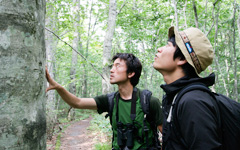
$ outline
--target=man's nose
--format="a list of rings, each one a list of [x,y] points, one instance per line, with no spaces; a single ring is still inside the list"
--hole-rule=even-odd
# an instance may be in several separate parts
[[[162,47],[161,47],[156,50],[160,53],[162,52]]]
[[[114,72],[113,71],[113,67],[114,69],[113,65],[111,69],[110,68],[110,73]]]

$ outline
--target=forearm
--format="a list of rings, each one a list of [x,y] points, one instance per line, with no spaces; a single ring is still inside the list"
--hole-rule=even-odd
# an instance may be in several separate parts
[[[74,95],[68,91],[63,87],[61,85],[57,85],[59,86],[56,88],[56,90],[61,97],[66,103],[75,108],[76,108],[76,106],[78,102],[80,99],[78,98]]]
[[[84,109],[97,109],[97,107],[96,103],[93,98],[79,98],[65,89],[65,88],[60,85],[56,88],[56,90],[63,100],[69,105],[75,108]]]

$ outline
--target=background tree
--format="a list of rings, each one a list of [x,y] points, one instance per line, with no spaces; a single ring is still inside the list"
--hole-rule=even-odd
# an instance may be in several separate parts
[[[102,81],[102,90],[104,94],[111,92],[112,90],[110,83],[110,66],[112,54],[112,42],[115,30],[116,21],[117,13],[117,1],[115,0],[109,0],[109,9],[108,22],[107,29],[104,41],[103,50],[103,75],[104,79]]]
[[[47,132],[47,139],[51,139],[52,136],[54,132],[54,128],[57,121],[57,112],[56,114],[57,109],[56,105],[57,103],[57,99],[55,93],[55,91],[50,91],[45,95],[47,96],[46,103],[46,108]],[[55,54],[56,52],[55,47],[56,47],[58,42],[56,37],[51,33],[46,30],[45,31],[45,38],[46,54],[47,64],[48,70],[51,76],[51,77],[55,78],[54,71],[55,73]],[[57,30],[56,25],[57,15],[55,12],[54,2],[52,1],[48,1],[49,5],[48,4],[46,10],[47,8],[48,15],[46,15],[45,24],[46,28],[48,28],[48,29],[56,32]]]

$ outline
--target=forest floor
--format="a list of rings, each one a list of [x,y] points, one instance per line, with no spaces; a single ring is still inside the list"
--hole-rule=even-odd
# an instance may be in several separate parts
[[[107,140],[104,136],[99,133],[94,131],[88,130],[89,125],[90,127],[90,122],[92,119],[92,117],[89,117],[89,118],[79,121],[73,123],[67,127],[61,135],[60,144],[61,142],[60,150],[93,150],[96,144],[99,143],[103,143],[107,141]],[[51,141],[49,139],[47,142],[47,149],[50,150],[55,150],[56,143],[58,134],[54,135]]]

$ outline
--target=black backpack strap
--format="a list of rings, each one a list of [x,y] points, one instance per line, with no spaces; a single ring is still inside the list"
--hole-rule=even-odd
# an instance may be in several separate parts
[[[153,118],[151,118],[150,114],[149,116],[150,112],[150,102],[152,94],[152,92],[146,89],[141,91],[140,92],[140,96],[141,106],[144,113],[144,118],[143,122],[144,126],[143,129],[143,133],[145,133],[146,139],[146,146],[149,148],[150,145],[149,144],[148,133],[149,130],[147,125],[146,122],[147,120],[150,123],[151,127],[151,128],[153,131],[154,136],[153,139],[153,144],[156,144],[152,146],[156,147],[154,148],[160,149],[160,141],[158,140],[157,125],[155,123]],[[144,140],[144,136],[142,134],[142,136]]]
[[[109,117],[111,125],[112,123],[112,115],[114,104],[114,100],[115,96],[119,93],[117,92],[112,92],[114,93],[107,94],[109,107],[108,108],[108,112],[105,116],[105,118]]]
[[[109,94],[107,94],[108,100],[108,112],[105,116],[105,118],[109,117],[111,125],[112,125],[112,116],[114,104],[114,100],[115,96],[119,93],[117,92],[113,92]],[[114,136],[115,135],[112,135],[112,142],[114,139],[113,140]],[[112,146],[113,148],[113,145]]]
[[[152,95],[151,91],[145,89],[145,90],[140,91],[140,100],[142,109],[144,113],[144,118],[143,123],[144,125],[142,133],[142,138],[144,141],[144,133],[146,137],[146,146],[149,147],[148,130],[149,132],[149,130],[146,123],[148,114],[149,114],[150,103],[151,95]]]

